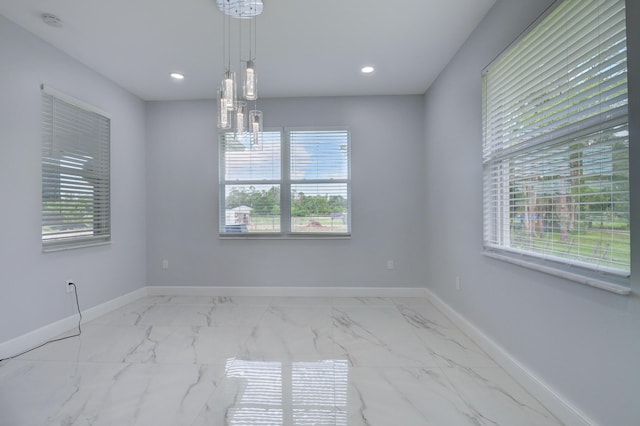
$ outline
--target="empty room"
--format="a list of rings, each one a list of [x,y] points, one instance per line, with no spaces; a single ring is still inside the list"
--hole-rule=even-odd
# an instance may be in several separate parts
[[[156,1],[0,0],[0,290],[0,426],[73,425],[199,426],[204,425],[444,425],[579,425],[640,426],[640,279],[640,201],[640,4],[633,0],[212,0]]]

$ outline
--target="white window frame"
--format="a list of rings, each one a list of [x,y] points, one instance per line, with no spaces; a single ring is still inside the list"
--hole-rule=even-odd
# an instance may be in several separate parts
[[[569,144],[570,138],[579,137],[628,125],[628,114],[625,108],[617,107],[610,113],[578,122],[547,133],[543,131],[530,137],[522,131],[516,145],[506,136],[504,144],[500,141],[501,135],[493,136],[494,127],[488,128],[488,123],[496,123],[487,116],[495,110],[504,109],[508,111],[505,99],[490,107],[487,103],[487,73],[492,72],[492,66],[511,53],[533,31],[540,25],[548,24],[545,19],[567,0],[558,0],[506,49],[483,70],[483,119],[484,229],[484,254],[489,257],[505,261],[610,291],[620,294],[630,294],[629,283],[630,272],[542,252],[540,253],[511,246],[510,203],[511,191],[510,171],[513,167],[518,156],[528,156],[541,155],[541,151],[559,143]],[[510,79],[503,83],[503,87],[516,80]],[[529,99],[533,89],[525,94]],[[513,120],[512,116],[506,115],[508,119]],[[536,113],[540,110],[530,110]]]
[[[41,89],[43,106],[42,117],[42,198],[41,203],[42,225],[42,250],[46,252],[109,244],[111,239],[110,184],[110,129],[111,117],[106,113],[91,105],[42,84]],[[64,213],[73,208],[72,203],[65,203],[62,192],[70,200],[91,199],[90,219],[76,212]],[[58,211],[53,210],[47,203],[58,198]],[[84,168],[87,164],[91,165],[90,169]]]
[[[264,132],[279,132],[281,149],[280,156],[280,180],[225,180],[225,155],[222,142],[225,133],[220,133],[218,138],[219,148],[219,216],[218,222],[219,238],[225,239],[351,239],[351,201],[352,196],[351,183],[351,133],[349,128],[345,127],[278,127],[276,128],[265,128]],[[295,232],[291,230],[291,189],[292,185],[305,183],[316,184],[345,184],[347,189],[347,214],[346,220],[347,232]],[[348,177],[344,179],[318,179],[314,180],[292,179],[290,175],[291,163],[291,139],[289,135],[293,132],[346,132],[347,144],[347,171]],[[225,232],[226,208],[226,185],[264,185],[267,184],[280,185],[280,232]]]

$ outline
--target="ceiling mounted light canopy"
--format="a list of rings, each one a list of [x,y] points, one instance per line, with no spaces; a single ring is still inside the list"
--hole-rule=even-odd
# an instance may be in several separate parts
[[[236,18],[244,18],[248,19],[261,14],[263,10],[263,4],[262,0],[216,0],[217,5],[221,12],[226,15],[229,15]]]
[[[223,15],[222,35],[224,71],[219,90],[218,109],[218,129],[234,129],[237,138],[243,138],[248,135],[251,139],[250,147],[258,146],[263,127],[263,113],[257,109],[257,76],[255,64],[256,30],[255,18],[263,12],[263,0],[216,0],[216,4]],[[243,81],[238,85],[238,75],[232,67],[231,54],[231,18],[238,19],[237,25],[239,50],[238,54],[239,62],[237,69],[241,71]],[[242,39],[249,41],[243,51]],[[243,30],[247,30],[249,36],[243,39]],[[253,101],[253,109],[249,110],[248,105],[249,101]],[[238,91],[241,91],[242,98],[238,98]],[[249,126],[245,125],[248,118]],[[243,24],[248,20],[248,25]]]

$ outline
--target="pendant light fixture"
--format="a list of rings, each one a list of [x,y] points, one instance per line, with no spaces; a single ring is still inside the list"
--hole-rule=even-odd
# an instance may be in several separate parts
[[[225,98],[224,89],[223,87],[220,87],[218,91],[218,121],[217,125],[219,129],[230,129],[231,125],[229,114],[229,110],[227,108],[227,99]]]
[[[263,129],[263,116],[262,111],[256,110],[252,110],[249,114],[249,118],[251,137],[251,146],[254,147],[259,145],[260,137],[262,133]]]
[[[245,78],[243,90],[244,98],[248,100],[257,100],[257,77],[256,75],[254,61],[250,59],[246,63],[245,74]]]
[[[247,131],[250,135],[250,148],[258,147],[263,129],[263,112],[257,109],[257,76],[255,64],[256,36],[256,16],[262,13],[263,7],[262,0],[216,0],[217,5],[223,16],[222,35],[224,72],[219,91],[218,110],[218,128],[227,130],[233,128],[237,138],[241,138]],[[239,49],[238,56],[240,64],[244,63],[244,67],[239,66],[243,79],[240,86],[242,90],[242,99],[238,99],[238,93],[237,73],[233,71],[231,64],[231,18],[238,19],[238,41]],[[243,22],[248,21],[248,57],[244,53],[242,47]],[[248,113],[248,101],[253,101],[253,108]]]
[[[236,78],[235,73],[227,69],[224,74],[223,83],[223,94],[227,110],[232,111],[236,108]]]
[[[242,136],[246,132],[245,121],[247,105],[246,101],[238,101],[236,109],[236,133],[238,137]]]
[[[249,56],[245,66],[243,93],[245,99],[254,101],[257,100],[257,77],[253,55],[253,51],[256,44],[255,34],[256,34],[255,28],[256,24],[256,21],[254,17],[249,24]]]

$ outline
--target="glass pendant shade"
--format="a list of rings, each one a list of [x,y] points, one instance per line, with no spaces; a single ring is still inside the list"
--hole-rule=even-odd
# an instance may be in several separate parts
[[[250,100],[257,100],[257,79],[254,61],[250,60],[246,62],[245,76],[243,90],[243,95],[245,99]]]
[[[246,111],[246,102],[238,101],[236,111],[236,133],[238,136],[243,135],[246,131],[245,121]]]
[[[218,106],[218,128],[223,129],[229,129],[231,126],[231,122],[228,109],[227,108],[227,101],[224,95],[224,90],[222,87],[219,91]]]
[[[236,105],[236,82],[235,73],[231,71],[226,71],[224,75],[223,88],[224,98],[226,102],[227,110],[231,111],[235,109]]]
[[[223,78],[218,93],[218,106],[219,110],[217,116],[218,128],[234,132],[237,139],[244,143],[248,142],[251,148],[259,145],[263,130],[263,116],[262,111],[257,110],[257,77],[254,59],[256,42],[255,17],[261,14],[263,6],[262,0],[215,0],[223,16],[222,52],[224,68]],[[231,49],[235,42],[232,43],[231,18],[245,19],[249,20],[249,37],[248,56],[244,56],[242,43],[243,39],[242,32],[247,26],[238,24],[238,44],[239,50],[236,54],[232,54]],[[239,60],[240,69],[236,69],[237,75],[232,66],[232,61],[235,66],[235,59]],[[254,110],[250,110],[249,104],[252,100]],[[243,57],[249,59],[244,62]]]
[[[249,129],[251,133],[252,145],[257,145],[259,142],[259,137],[263,130],[263,118],[262,111],[257,110],[253,110],[249,112],[249,124],[250,128]]]

